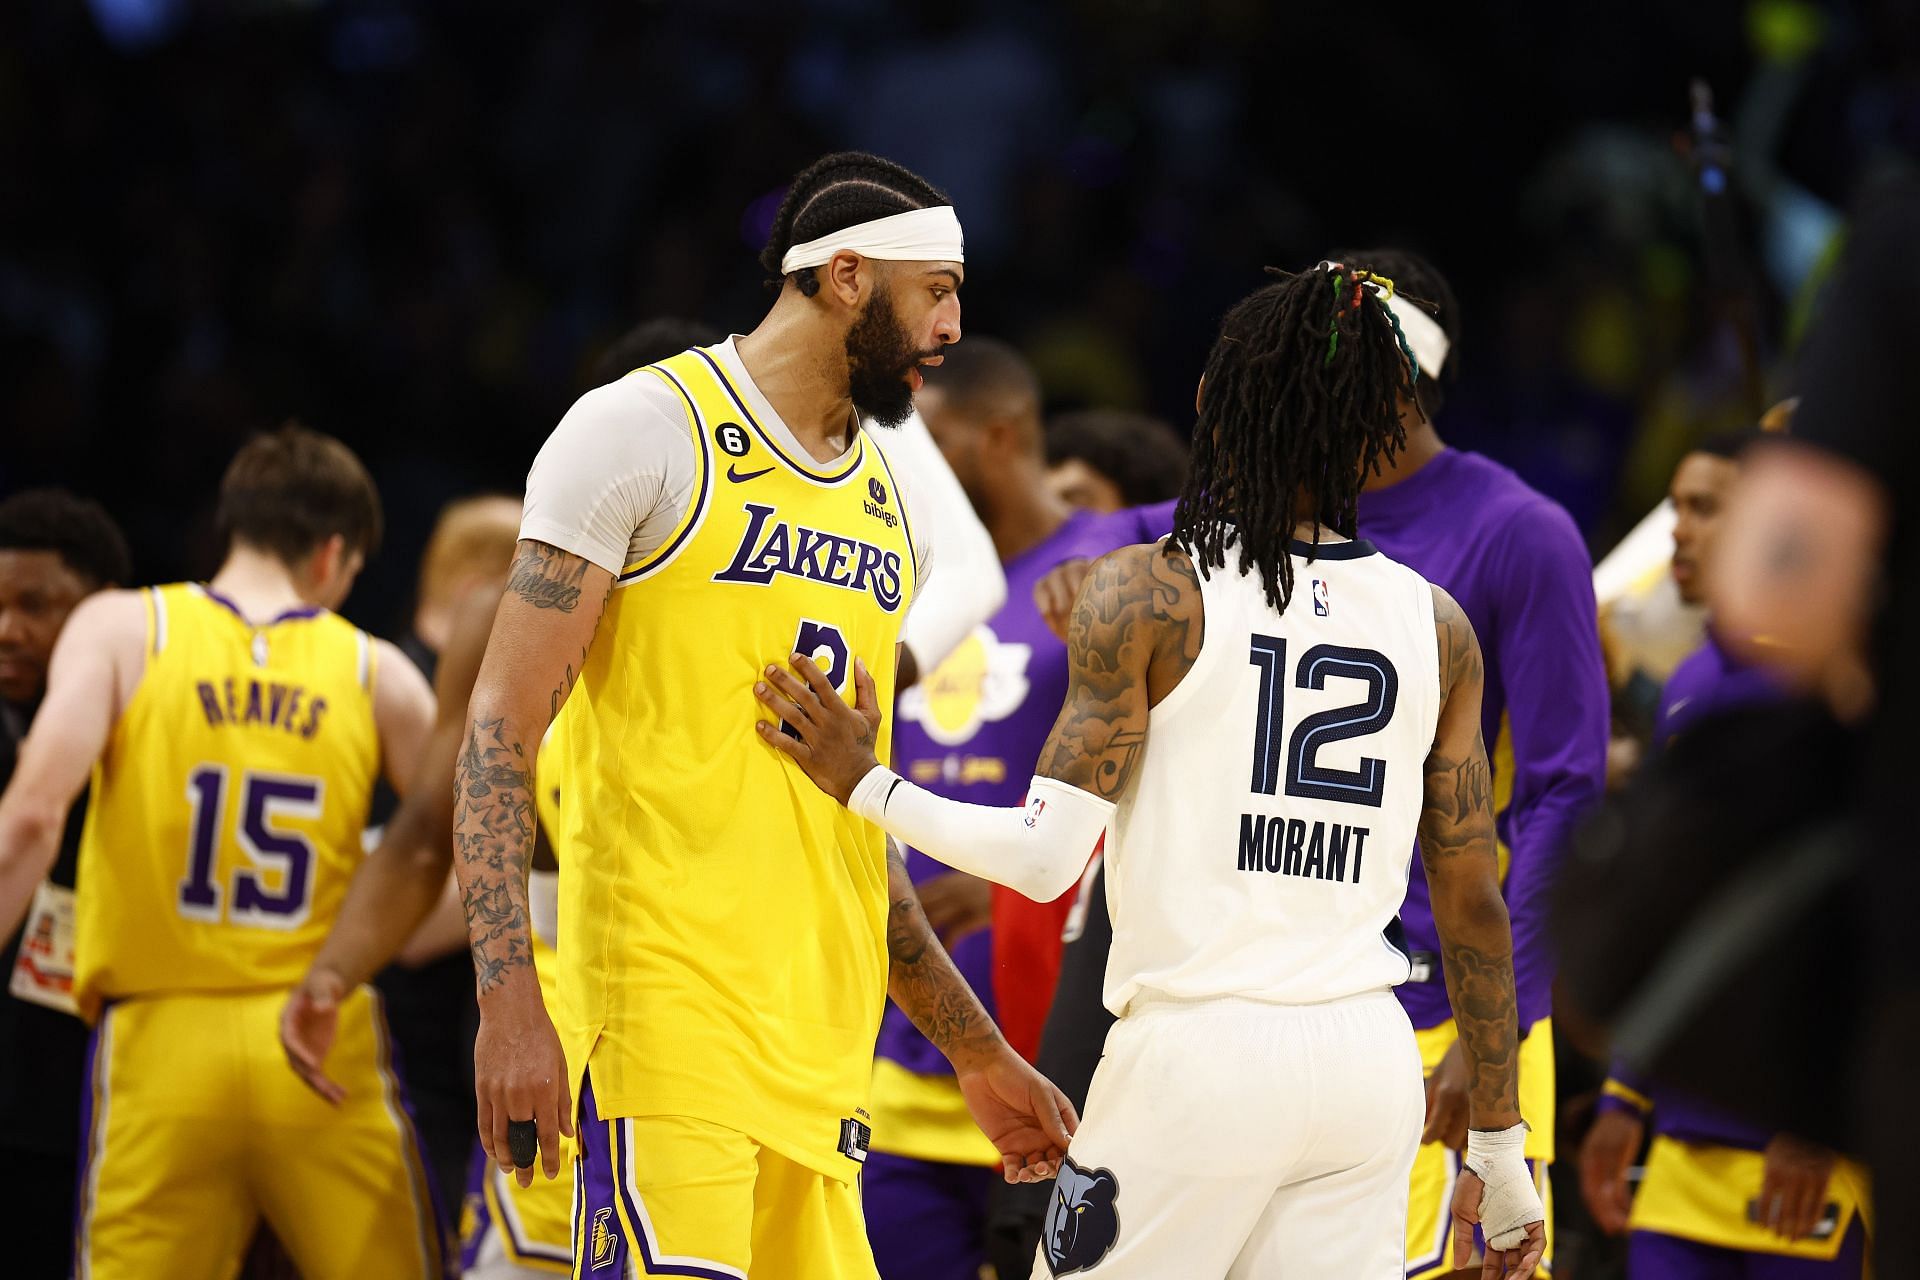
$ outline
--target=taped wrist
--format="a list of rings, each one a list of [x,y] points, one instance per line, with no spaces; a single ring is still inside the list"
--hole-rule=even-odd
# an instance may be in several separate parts
[[[1544,1209],[1524,1154],[1524,1144],[1529,1128],[1524,1121],[1502,1131],[1469,1130],[1465,1166],[1485,1184],[1479,1213],[1482,1231],[1489,1250],[1516,1249],[1526,1238],[1525,1228],[1531,1223],[1544,1221]]]
[[[878,765],[857,784],[847,801],[849,810],[877,824],[899,840],[953,868],[1007,886],[1036,901],[1052,901],[1076,883],[1108,827],[1115,805],[1069,784],[1037,776],[1030,781],[1026,806],[1020,808],[974,805],[933,794]]]

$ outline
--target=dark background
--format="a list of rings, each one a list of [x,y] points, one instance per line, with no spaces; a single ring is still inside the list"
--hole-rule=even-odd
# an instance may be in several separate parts
[[[0,492],[53,481],[101,498],[128,528],[143,580],[207,574],[217,564],[209,507],[224,461],[248,432],[293,416],[344,438],[367,457],[387,500],[391,535],[348,609],[362,623],[393,630],[407,606],[418,549],[441,502],[476,489],[513,490],[603,345],[637,319],[673,312],[747,330],[770,300],[754,259],[785,180],[824,150],[859,146],[897,159],[951,190],[969,234],[965,327],[1015,339],[1041,367],[1050,404],[1145,406],[1186,428],[1193,384],[1219,315],[1272,264],[1298,268],[1337,248],[1391,241],[1427,252],[1454,281],[1467,328],[1445,434],[1501,458],[1568,506],[1600,551],[1662,492],[1671,461],[1690,437],[1748,419],[1738,347],[1704,286],[1699,196],[1682,149],[1690,76],[1710,79],[1737,146],[1739,200],[1772,389],[1787,385],[1791,342],[1839,241],[1844,204],[1861,182],[1920,153],[1920,4],[1621,0],[1606,5],[1277,3],[1233,0],[1005,0],[507,4],[473,0],[13,0],[0,6]]]

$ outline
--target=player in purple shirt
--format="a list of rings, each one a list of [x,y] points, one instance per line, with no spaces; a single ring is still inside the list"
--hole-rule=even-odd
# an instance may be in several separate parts
[[[1574,825],[1603,792],[1610,696],[1600,649],[1590,556],[1565,510],[1490,459],[1446,446],[1433,424],[1452,374],[1451,348],[1458,335],[1457,307],[1446,279],[1419,256],[1394,249],[1354,253],[1394,279],[1401,295],[1434,304],[1434,312],[1411,317],[1404,297],[1396,308],[1423,375],[1415,388],[1420,405],[1401,407],[1408,440],[1390,467],[1370,478],[1359,498],[1358,530],[1384,553],[1451,593],[1471,620],[1485,655],[1484,732],[1495,777],[1521,1031],[1519,1103],[1532,1129],[1526,1151],[1546,1199],[1546,1165],[1553,1159],[1554,1081],[1550,1012],[1554,957],[1548,931],[1549,892],[1558,860]],[[1412,1280],[1448,1275],[1449,1206],[1466,1138],[1468,1080],[1449,1009],[1427,885],[1422,874],[1411,878],[1402,917],[1406,947],[1416,956],[1415,980],[1396,989],[1416,1029],[1428,1080],[1428,1123],[1413,1174],[1409,1211],[1407,1275]],[[1052,1016],[1056,1022],[1097,996],[1062,990]],[[1052,603],[1064,593],[1061,580],[1042,584],[1042,599]],[[1548,1262],[1552,1258],[1550,1200]]]
[[[900,774],[940,794],[988,805],[1019,805],[1064,696],[1068,677],[1066,647],[1048,630],[1033,602],[1034,582],[1063,559],[1094,556],[1147,539],[1139,516],[1130,512],[1107,515],[1072,509],[1047,486],[1037,381],[1024,360],[1005,343],[970,335],[928,379],[917,406],[996,544],[1008,581],[1007,604],[898,701],[893,764]],[[865,1215],[879,1273],[887,1280],[975,1280],[985,1259],[986,1202],[1000,1158],[971,1120],[944,1055],[889,1006],[878,1040],[870,1108],[876,1118],[871,1150],[862,1174]],[[968,982],[1004,1024],[1007,1010],[993,1008],[989,885],[908,850],[908,867],[930,919]]]
[[[1628,1264],[1633,1280],[1858,1280],[1866,1254],[1865,1171],[1816,1144],[1756,1126],[1668,1088],[1657,1088],[1618,1062],[1603,1089],[1598,1116],[1580,1151],[1582,1190],[1598,1224],[1612,1235],[1631,1230]],[[1682,458],[1669,488],[1676,515],[1673,573],[1682,598],[1691,605],[1705,602],[1722,511],[1738,478],[1740,453],[1760,436],[1758,432],[1716,435]],[[1655,746],[1662,751],[1708,717],[1777,700],[1785,693],[1773,675],[1730,654],[1710,626],[1701,647],[1679,664],[1663,692]],[[1650,1118],[1653,1140],[1637,1195],[1629,1188],[1629,1171],[1645,1140]]]

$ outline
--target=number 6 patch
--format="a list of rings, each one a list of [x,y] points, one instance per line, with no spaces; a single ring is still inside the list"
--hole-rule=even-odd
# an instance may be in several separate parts
[[[728,422],[720,425],[715,431],[715,439],[723,453],[738,459],[748,453],[751,446],[750,441],[744,430],[739,424]]]

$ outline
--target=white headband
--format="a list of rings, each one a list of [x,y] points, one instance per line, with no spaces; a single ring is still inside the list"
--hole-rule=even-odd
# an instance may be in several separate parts
[[[1430,377],[1438,377],[1450,352],[1450,341],[1438,323],[1420,307],[1387,290],[1385,286],[1372,279],[1366,283],[1380,297],[1398,320],[1400,329],[1420,371]],[[1317,265],[1320,270],[1345,271],[1346,267],[1341,263],[1323,261]]]
[[[782,256],[782,275],[827,263],[836,253],[848,250],[870,258],[891,261],[965,261],[962,229],[952,206],[943,205],[909,211],[858,224],[792,247]]]
[[[1450,341],[1437,321],[1419,307],[1396,294],[1386,300],[1389,308],[1399,320],[1402,333],[1421,371],[1430,377],[1438,378],[1450,351]]]

